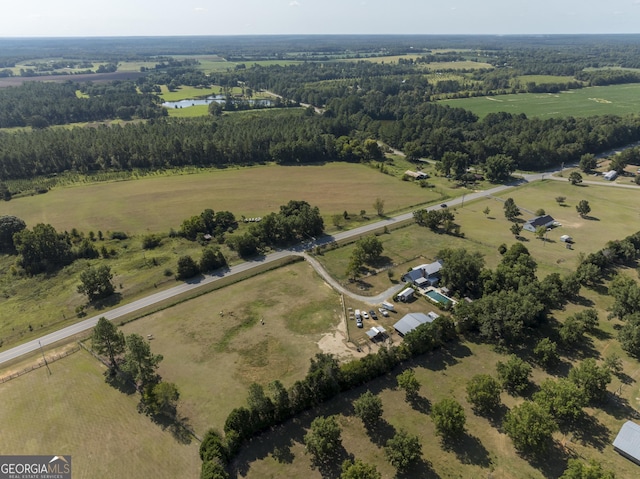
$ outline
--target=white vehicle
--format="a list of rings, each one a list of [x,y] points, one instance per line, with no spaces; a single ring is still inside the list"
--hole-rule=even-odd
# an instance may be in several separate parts
[[[362,315],[360,310],[358,309],[356,309],[354,314],[355,314],[356,323],[357,321],[362,322]]]
[[[361,318],[356,318],[356,324],[358,328],[363,328],[363,323]]]
[[[364,312],[363,310],[362,315],[364,319],[369,319],[369,314],[365,311]]]
[[[393,304],[385,301],[381,305],[381,307],[387,310],[395,312],[395,308]]]
[[[379,312],[385,317],[389,317],[389,311],[383,308],[378,308]]]

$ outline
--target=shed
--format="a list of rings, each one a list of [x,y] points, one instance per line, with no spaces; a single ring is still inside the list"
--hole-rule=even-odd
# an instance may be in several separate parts
[[[383,338],[386,333],[386,331],[384,327],[380,326],[375,326],[377,327],[373,327],[368,331],[366,332],[367,336],[372,340],[374,340],[378,338]]]
[[[408,287],[402,291],[398,294],[398,299],[401,301],[405,302],[412,298],[415,292],[416,291],[412,288]]]
[[[406,315],[393,325],[397,332],[403,336],[412,331],[422,324],[430,323],[439,316],[432,312],[428,314],[420,313],[410,313]]]
[[[616,170],[613,170],[609,171],[603,175],[603,178],[608,181],[612,181],[616,179],[618,175],[617,171]]]
[[[627,421],[623,425],[613,443],[614,450],[640,466],[640,425],[637,424],[631,421]]]

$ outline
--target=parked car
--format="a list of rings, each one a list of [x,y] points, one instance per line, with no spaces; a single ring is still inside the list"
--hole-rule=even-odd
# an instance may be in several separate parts
[[[379,312],[385,317],[389,317],[389,313],[386,309],[382,308],[379,308]]]
[[[363,310],[362,315],[364,319],[369,319],[369,314],[365,311],[364,312]]]
[[[378,318],[374,310],[370,310],[369,312],[369,316],[370,315],[372,319],[377,320]]]
[[[361,318],[356,318],[356,324],[358,328],[363,328],[363,323]]]
[[[439,206],[441,206],[441,208],[447,208],[447,204],[445,203],[443,203]]]

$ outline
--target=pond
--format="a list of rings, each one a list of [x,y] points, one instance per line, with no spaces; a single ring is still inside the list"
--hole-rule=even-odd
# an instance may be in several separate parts
[[[198,105],[208,105],[213,102],[224,104],[226,101],[225,97],[221,95],[216,95],[201,99],[187,99],[176,101],[171,101],[162,103],[162,106],[168,108],[185,108]],[[252,105],[257,106],[268,107],[273,105],[272,101],[268,99],[261,99],[239,100],[233,100],[237,102],[241,102],[245,101]]]

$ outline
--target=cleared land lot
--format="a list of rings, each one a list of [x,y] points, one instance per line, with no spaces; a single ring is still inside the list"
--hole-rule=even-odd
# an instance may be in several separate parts
[[[175,174],[165,176],[161,173],[134,181],[126,181],[57,188],[44,195],[33,196],[0,203],[0,215],[14,215],[23,219],[30,226],[42,222],[51,224],[59,230],[104,231],[126,231],[130,233],[160,232],[179,227],[183,220],[208,208],[232,211],[238,218],[263,216],[278,209],[292,199],[305,200],[318,207],[325,218],[325,225],[330,228],[332,215],[363,210],[372,212],[375,199],[379,197],[385,200],[385,213],[390,214],[409,207],[438,200],[441,196],[437,191],[420,187],[358,164],[332,163],[320,166],[265,166],[198,171],[183,175]]]
[[[4,454],[72,454],[73,478],[92,479],[121,477],[145,479],[152,478],[198,477],[200,465],[198,454],[199,443],[193,440],[188,446],[179,442],[167,431],[136,411],[138,397],[126,395],[107,385],[102,374],[105,368],[86,352],[81,351],[51,364],[52,375],[42,368],[0,385],[0,419],[3,425],[0,437],[0,450]]]
[[[269,382],[278,379],[288,387],[307,373],[310,358],[322,351],[318,344],[325,335],[332,335],[340,324],[341,306],[339,295],[325,284],[308,264],[300,262],[247,280],[130,323],[123,327],[125,333],[153,334],[152,350],[165,356],[159,371],[165,379],[176,383],[181,391],[182,409],[197,432],[203,434],[210,427],[222,429],[227,415],[233,408],[244,404],[248,386],[255,381],[266,387]],[[329,340],[328,344],[340,344]]]
[[[518,94],[447,100],[440,102],[451,106],[471,110],[482,118],[490,113],[505,112],[516,114],[524,113],[530,117],[563,117],[567,116],[582,117],[598,115],[624,115],[638,112],[640,108],[640,84],[626,84],[597,87],[591,87],[557,93],[533,94]]]

